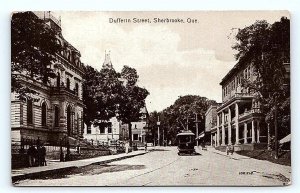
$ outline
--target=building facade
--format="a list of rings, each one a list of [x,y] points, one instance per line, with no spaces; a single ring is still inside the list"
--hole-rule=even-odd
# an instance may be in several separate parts
[[[212,104],[206,112],[205,115],[205,133],[210,133],[211,137],[210,136],[211,142],[211,146],[216,146],[216,138],[214,134],[216,132],[217,126],[217,108],[222,104],[217,103],[216,104]]]
[[[116,119],[118,118],[114,117],[110,119],[108,123],[108,127],[92,126],[94,125],[89,126],[89,127],[85,124],[84,128],[84,132],[83,137],[89,141],[93,141],[94,144],[96,144],[108,143],[112,141],[119,140],[120,138],[121,122]]]
[[[132,134],[131,138],[133,142],[138,142],[145,143],[146,141],[146,136],[148,129],[147,131],[148,123],[148,116],[149,118],[148,112],[146,107],[143,107],[140,111],[141,115],[140,120],[136,122],[131,122],[132,128]]]
[[[260,110],[260,105],[255,97],[256,93],[249,92],[249,88],[242,87],[242,80],[254,81],[257,77],[256,71],[253,65],[237,63],[222,80],[220,84],[222,87],[222,103],[216,110],[216,128],[212,130],[212,136],[215,140],[213,145],[218,146],[235,145],[235,151],[244,150],[251,150],[255,148],[256,144],[265,144],[267,137],[267,131],[263,116]]]
[[[20,142],[21,138],[28,139],[39,139],[44,142],[54,142],[66,137],[70,137],[78,139],[83,137],[83,113],[82,90],[83,64],[80,60],[80,52],[64,39],[61,33],[61,22],[48,12],[33,12],[37,17],[44,20],[49,26],[58,32],[57,40],[64,48],[61,52],[56,55],[58,62],[50,66],[55,73],[57,78],[50,79],[50,83],[44,83],[31,78],[24,73],[17,74],[18,80],[22,84],[27,86],[37,92],[37,95],[31,95],[33,99],[19,100],[16,93],[11,93],[11,118],[12,140]]]

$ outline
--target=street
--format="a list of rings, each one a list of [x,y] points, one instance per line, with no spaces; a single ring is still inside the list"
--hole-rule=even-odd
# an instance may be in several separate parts
[[[177,156],[177,147],[156,147],[155,149],[149,148],[150,152],[144,155],[113,162],[103,165],[92,165],[77,169],[70,173],[66,174],[62,174],[58,176],[46,177],[42,179],[29,179],[17,182],[15,186],[109,186],[236,186],[280,186],[288,184],[291,177],[291,167],[276,164],[265,161],[248,158],[236,154],[228,156],[222,153],[217,152],[210,147],[207,151],[203,151],[196,148],[198,155],[188,156]]]

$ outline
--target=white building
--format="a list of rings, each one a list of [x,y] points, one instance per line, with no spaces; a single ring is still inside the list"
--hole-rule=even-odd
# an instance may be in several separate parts
[[[145,140],[147,129],[148,124],[147,126],[148,113],[146,107],[145,107],[140,110],[141,115],[140,120],[137,122],[131,122],[132,130],[132,135],[131,137],[133,142],[139,142],[137,141],[144,143],[145,141]]]
[[[104,142],[106,143],[112,141],[121,139],[120,138],[120,133],[121,123],[116,119],[118,118],[114,117],[109,120],[110,125],[107,127],[102,127],[96,126],[96,127],[92,125],[89,127],[87,127],[86,123],[84,126],[84,132],[83,137],[89,141],[93,141],[94,144],[98,143],[96,142],[100,143],[100,144]]]

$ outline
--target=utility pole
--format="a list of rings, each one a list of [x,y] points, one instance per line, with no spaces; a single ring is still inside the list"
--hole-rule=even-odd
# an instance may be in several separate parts
[[[165,142],[164,135],[165,128],[163,128],[163,147],[165,145],[164,142]]]
[[[188,115],[187,118],[187,125],[186,130],[188,131],[189,130],[188,123]]]
[[[268,150],[271,150],[270,142],[271,144],[270,135],[270,124],[268,121],[267,126],[267,136],[268,134],[267,138]]]
[[[157,124],[158,128],[158,144],[160,147],[160,130],[159,126],[160,126],[159,116],[158,115],[158,120]]]
[[[198,138],[198,134],[199,136],[198,131],[198,117],[196,112],[195,116],[197,117],[195,117],[196,131],[196,138]],[[200,139],[196,140],[196,144],[198,148],[198,144],[199,140]]]

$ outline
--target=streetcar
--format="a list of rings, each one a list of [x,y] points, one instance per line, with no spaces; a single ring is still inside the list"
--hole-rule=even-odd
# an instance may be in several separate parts
[[[185,130],[187,131],[183,131],[176,136],[178,145],[178,155],[188,154],[193,155],[191,154],[195,154],[195,148],[194,150],[195,142],[195,134],[189,130]]]

